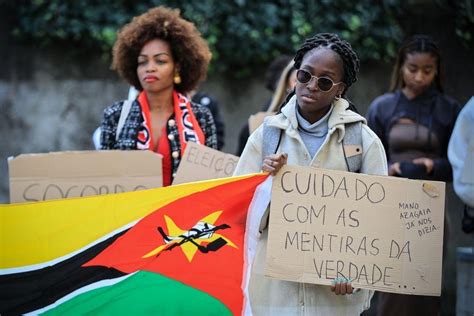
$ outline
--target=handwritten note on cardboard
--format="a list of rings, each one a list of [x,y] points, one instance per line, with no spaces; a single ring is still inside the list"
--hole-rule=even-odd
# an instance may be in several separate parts
[[[239,159],[239,157],[221,152],[211,148],[192,142],[188,142],[173,182],[173,184],[181,184],[196,181],[228,177],[232,176],[235,168]]]
[[[445,186],[443,182],[412,180],[391,177],[375,176],[314,168],[285,166],[273,180],[272,199],[269,224],[269,234],[265,274],[271,277],[290,281],[330,285],[335,277],[345,277],[352,280],[353,286],[387,292],[435,296],[440,296],[441,290],[442,252],[444,218]]]
[[[162,187],[162,156],[150,151],[129,151],[109,150],[107,151],[80,151],[58,152],[39,154],[23,154],[9,160],[10,190],[10,203],[38,201],[105,194],[119,193],[153,188]]]

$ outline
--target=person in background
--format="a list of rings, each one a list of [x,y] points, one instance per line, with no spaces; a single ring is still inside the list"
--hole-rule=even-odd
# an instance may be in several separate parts
[[[269,111],[276,112],[282,104],[286,97],[293,89],[295,85],[295,80],[296,74],[291,57],[286,55],[282,55],[274,60],[269,66],[265,74],[265,87],[269,90],[273,92],[272,98],[263,106],[262,111],[267,112]],[[250,130],[249,122],[247,121],[240,131],[239,135],[238,146],[236,153],[237,157],[241,155],[251,131]]]
[[[106,108],[101,125],[101,135],[100,139],[101,149],[140,150],[151,150],[163,155],[163,185],[170,185],[177,169],[186,146],[187,142],[196,142],[217,149],[216,127],[211,113],[208,108],[190,102],[186,94],[191,91],[205,78],[211,55],[209,47],[193,24],[180,17],[179,11],[158,6],[135,18],[121,29],[114,46],[112,68],[116,70],[122,78],[139,91],[138,97],[133,102],[119,101]]]
[[[461,111],[457,119],[449,142],[448,151],[448,158],[452,166],[453,172],[453,181],[454,189],[457,195],[465,204],[462,227],[465,233],[474,233],[474,97],[471,98]]]
[[[472,301],[472,296],[474,288],[474,279],[472,277],[474,270],[474,230],[474,125],[474,97],[471,97],[458,116],[448,147],[448,157],[453,169],[453,179],[454,189],[457,195],[464,203],[464,212],[461,225],[463,232],[471,236],[471,247],[457,247],[457,292],[456,311],[457,315],[474,315],[474,305]]]
[[[271,101],[268,107],[267,112],[271,112],[275,113],[279,112],[287,96],[294,90],[296,83],[296,70],[294,66],[294,62],[292,59],[283,70],[281,74],[276,87],[272,96]]]
[[[381,175],[387,175],[387,164],[383,146],[379,139],[365,124],[365,119],[349,109],[349,103],[344,97],[349,87],[356,81],[359,68],[359,59],[349,43],[341,39],[335,34],[321,33],[307,39],[298,50],[294,59],[297,83],[294,91],[288,101],[277,115],[269,117],[249,138],[235,171],[234,176],[263,171],[277,173],[284,164],[307,166],[346,171],[350,170],[346,158],[340,153],[344,151],[343,142],[339,139],[348,132],[349,126],[357,125],[363,151],[356,156],[360,157],[358,169],[361,173]],[[333,287],[284,281],[265,277],[264,270],[268,232],[266,223],[268,214],[261,219],[260,227],[263,231],[257,246],[249,283],[250,305],[255,315],[359,315],[369,307],[373,291],[361,290],[355,293],[350,282],[337,282]],[[264,156],[267,139],[263,139],[265,126],[271,126],[278,130],[281,139],[275,151]]]
[[[288,64],[292,61],[292,57],[288,55],[281,55],[273,60],[268,67],[265,73],[264,84],[265,88],[273,93],[277,88],[281,75]],[[261,110],[267,110],[269,106],[269,102],[267,102]]]
[[[191,97],[191,101],[195,103],[200,104],[205,107],[209,108],[213,116],[214,121],[216,126],[217,140],[217,149],[220,150],[224,147],[225,133],[225,125],[223,120],[220,114],[219,104],[216,99],[207,93],[200,91],[193,91],[188,95]]]
[[[442,59],[437,45],[431,37],[424,35],[414,35],[406,40],[399,49],[397,58],[393,71],[390,92],[376,98],[370,106],[367,115],[369,127],[380,137],[385,148],[389,165],[389,175],[407,178],[428,180],[451,181],[452,177],[452,169],[447,157],[448,143],[460,108],[457,102],[443,93],[442,76]],[[377,310],[378,315],[435,315],[440,314],[441,297],[405,295],[380,292],[378,296],[379,303]]]
[[[293,90],[295,85],[296,70],[294,67],[294,62],[290,61],[281,74],[280,79],[273,95],[269,106],[267,110],[263,112],[259,112],[254,114],[249,117],[248,122],[248,130],[247,134],[251,133],[263,123],[264,119],[268,116],[274,115],[278,113],[286,98]]]

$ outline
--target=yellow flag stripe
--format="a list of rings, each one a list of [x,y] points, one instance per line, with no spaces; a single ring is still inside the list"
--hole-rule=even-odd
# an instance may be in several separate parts
[[[0,269],[32,265],[50,261],[56,258],[64,256],[86,246],[105,235],[138,219],[175,200],[187,195],[252,176],[253,175],[212,180],[148,190],[117,194],[49,201],[6,205],[0,205]]]

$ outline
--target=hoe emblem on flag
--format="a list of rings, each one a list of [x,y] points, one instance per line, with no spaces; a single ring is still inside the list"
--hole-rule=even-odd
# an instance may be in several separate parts
[[[198,249],[202,253],[207,253],[211,251],[216,251],[227,244],[232,247],[237,248],[237,247],[231,240],[215,232],[230,228],[228,224],[223,224],[216,226],[213,225],[222,213],[222,211],[217,211],[201,219],[190,229],[186,231],[183,230],[178,227],[171,218],[165,215],[164,218],[167,226],[168,236],[161,226],[156,229],[162,237],[165,244],[158,247],[152,251],[146,254],[143,258],[147,258],[153,256],[158,256],[164,251],[170,251],[179,246],[182,250],[189,262],[191,262]]]

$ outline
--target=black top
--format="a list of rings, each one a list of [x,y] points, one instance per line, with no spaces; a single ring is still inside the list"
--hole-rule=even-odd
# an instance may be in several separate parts
[[[447,149],[449,141],[456,119],[461,107],[455,100],[432,88],[410,101],[399,89],[393,93],[388,93],[378,97],[372,102],[367,113],[368,125],[380,138],[384,146],[389,164],[402,160],[404,148],[399,144],[405,144],[406,157],[416,158],[421,157],[427,157],[433,159],[434,163],[433,173],[421,175],[417,173],[416,176],[402,175],[406,177],[429,180],[452,181],[452,175],[451,167],[447,157]],[[404,129],[404,120],[413,122],[415,127],[410,129],[408,124]]]
[[[200,104],[203,106],[208,108],[211,112],[213,117],[216,128],[217,136],[217,150],[221,150],[224,145],[224,130],[225,126],[220,114],[218,102],[213,98],[207,94],[203,92],[198,92],[192,96],[192,102]]]

